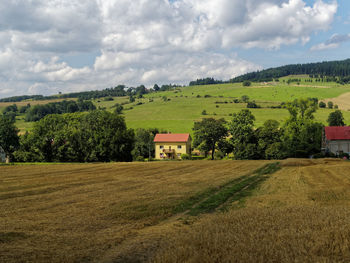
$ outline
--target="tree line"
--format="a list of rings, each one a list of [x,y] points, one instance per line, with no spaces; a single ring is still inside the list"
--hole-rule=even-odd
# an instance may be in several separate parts
[[[165,91],[177,88],[182,86],[178,85],[172,84],[166,84],[159,86],[155,84],[152,89],[148,89],[143,85],[135,87],[128,87],[124,85],[118,85],[115,87],[108,88],[100,90],[77,92],[62,94],[48,96],[38,95],[28,95],[16,96],[5,98],[0,99],[0,102],[20,102],[26,100],[49,100],[63,98],[76,98],[84,100],[98,99],[104,97],[112,97],[135,96],[141,96],[150,92]]]
[[[239,112],[232,115],[232,119],[229,123],[223,119],[205,118],[199,122],[195,122],[193,129],[194,133],[193,145],[207,155],[211,151],[211,160],[218,154],[218,158],[230,155],[235,159],[282,159],[290,157],[308,157],[312,155],[319,155],[321,152],[321,147],[323,124],[314,120],[314,114],[318,108],[317,101],[313,99],[298,99],[285,104],[285,106],[289,113],[289,118],[285,121],[281,127],[278,121],[274,120],[266,120],[262,127],[254,129],[254,125],[255,117],[248,109],[244,109]],[[329,115],[327,123],[331,126],[344,126],[345,124],[341,111],[337,110]]]
[[[10,105],[4,108],[3,112],[3,116],[8,119],[15,121],[15,117],[19,114],[25,113],[25,121],[30,122],[37,121],[50,114],[61,114],[68,113],[81,112],[95,110],[96,106],[90,101],[85,101],[80,99],[77,101],[66,101],[66,100],[59,102],[55,102],[46,104],[31,106],[30,102],[26,105],[18,108],[16,104]]]
[[[124,118],[118,114],[100,110],[94,110],[89,112],[80,112],[61,114],[49,114],[35,123],[31,131],[19,136],[14,121],[4,116],[0,116],[0,144],[12,161],[27,162],[98,162],[143,160],[154,156],[154,134],[165,132],[157,129],[128,129]],[[260,127],[254,128],[255,117],[248,109],[244,109],[237,113],[232,114],[232,118],[229,123],[223,119],[205,118],[195,123],[193,128],[194,134],[193,146],[207,154],[211,153],[211,158],[221,158],[225,156],[230,156],[235,159],[283,159],[289,157],[306,157],[320,154],[323,125],[313,119],[317,108],[317,102],[311,99],[299,99],[285,104],[290,116],[281,126],[276,120],[268,120]],[[328,125],[333,126],[344,126],[345,122],[341,111],[336,110],[328,116]]]
[[[303,74],[315,76],[316,74],[319,78],[328,77],[340,77],[336,79],[346,83],[350,80],[348,76],[350,75],[350,59],[339,61],[334,61],[314,63],[300,64],[295,64],[282,66],[259,71],[251,72],[231,79],[230,82],[234,83],[241,82],[245,80],[256,81],[254,82],[269,81],[282,77],[290,75],[299,75]]]

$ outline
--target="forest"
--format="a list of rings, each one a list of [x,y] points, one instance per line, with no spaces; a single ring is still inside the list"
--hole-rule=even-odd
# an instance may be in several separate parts
[[[256,82],[269,81],[282,77],[290,75],[309,75],[311,78],[322,79],[325,77],[338,77],[337,80],[340,83],[348,83],[350,80],[349,76],[350,74],[350,59],[345,59],[347,60],[337,61],[321,62],[317,63],[297,64],[287,65],[249,73],[236,77],[229,81],[233,83],[241,82],[247,80]]]

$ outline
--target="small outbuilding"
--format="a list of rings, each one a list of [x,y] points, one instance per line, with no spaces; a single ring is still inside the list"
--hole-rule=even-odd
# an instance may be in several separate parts
[[[167,134],[156,134],[154,139],[155,147],[155,159],[181,159],[181,154],[186,154],[191,155],[191,142],[192,140],[190,134],[187,133],[183,134],[173,134],[169,133]]]
[[[336,155],[338,155],[342,153],[350,153],[350,126],[329,126],[324,128],[323,138],[322,143],[322,149],[326,152],[330,152]]]

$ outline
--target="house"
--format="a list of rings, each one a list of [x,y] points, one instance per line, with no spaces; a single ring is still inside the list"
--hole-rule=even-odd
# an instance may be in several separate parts
[[[350,153],[350,127],[348,126],[329,126],[324,128],[324,130],[322,142],[322,149],[326,152],[332,152],[332,153],[337,155],[341,153]]]
[[[5,163],[7,161],[6,156],[6,154],[2,147],[0,145],[0,163]]]
[[[156,134],[154,139],[155,147],[155,159],[181,159],[181,154],[186,154],[191,155],[191,144],[192,140],[190,134],[186,133],[187,134],[173,134],[169,133],[167,134]]]

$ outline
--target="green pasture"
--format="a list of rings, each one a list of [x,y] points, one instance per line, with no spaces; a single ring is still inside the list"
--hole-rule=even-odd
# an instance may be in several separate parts
[[[240,98],[244,95],[249,96],[250,100],[255,100],[262,108],[254,109],[250,109],[256,118],[255,126],[261,126],[267,119],[275,119],[282,123],[288,116],[288,111],[285,109],[273,109],[269,107],[278,105],[282,102],[287,102],[299,98],[317,97],[319,100],[336,97],[344,93],[350,92],[350,85],[340,85],[336,83],[316,82],[305,82],[302,76],[296,76],[303,79],[299,85],[296,83],[286,84],[283,79],[293,78],[293,76],[282,78],[279,82],[263,83],[254,83],[249,87],[243,87],[241,83],[182,87],[175,90],[148,94],[132,103],[129,103],[129,97],[118,97],[111,101],[105,101],[103,97],[92,101],[97,107],[113,111],[113,107],[116,103],[123,104],[124,110],[123,115],[129,128],[158,128],[176,133],[191,132],[194,121],[200,120],[205,117],[224,118],[228,121],[232,120],[230,115],[246,108],[246,103],[234,103],[234,98]],[[33,123],[24,122],[24,115],[17,117],[16,126],[23,132],[31,129]],[[320,121],[325,124],[329,114],[333,110],[327,109],[319,109],[315,115],[316,120]],[[350,112],[344,111],[343,113],[347,123],[350,124]],[[203,110],[207,111],[207,115],[202,115]],[[2,107],[3,108],[0,103],[0,112]]]

